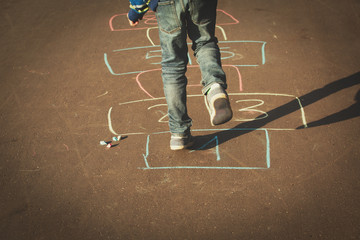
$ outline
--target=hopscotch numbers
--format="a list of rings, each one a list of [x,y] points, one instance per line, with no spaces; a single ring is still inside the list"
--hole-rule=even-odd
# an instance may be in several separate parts
[[[104,53],[104,61],[111,74],[118,76],[130,74],[137,74],[136,81],[140,88],[152,99],[145,99],[119,104],[121,105],[138,102],[144,102],[157,99],[142,87],[139,79],[142,74],[155,71],[159,71],[162,69],[152,69],[152,66],[161,64],[161,52],[160,45],[156,45],[151,36],[150,31],[158,28],[155,14],[149,13],[145,16],[143,23],[148,26],[135,28],[123,27],[122,21],[127,22],[126,13],[115,15],[109,19],[109,24],[111,31],[131,31],[135,30],[146,29],[146,34],[151,46],[143,46],[112,50],[112,58],[115,65],[111,66],[109,62],[107,53]],[[215,26],[222,32],[225,41],[219,41],[222,60],[225,60],[223,66],[228,66],[235,68],[239,76],[240,93],[242,90],[242,85],[240,72],[238,67],[257,67],[265,64],[265,46],[267,43],[263,41],[247,41],[243,40],[239,41],[228,41],[225,31],[220,25],[230,25],[237,24],[240,22],[225,11],[217,9],[222,21]],[[234,109],[238,116],[232,120],[240,122],[259,120],[264,119],[268,117],[268,113],[259,109],[264,107],[264,101],[260,99],[244,99],[235,101],[237,105]],[[164,169],[177,168],[212,169],[266,169],[263,167],[248,167],[192,166],[178,166],[150,167],[148,160],[151,156],[149,151],[150,135],[156,135],[166,133],[169,131],[151,133],[139,132],[129,133],[125,135],[143,135],[147,136],[146,145],[146,151],[143,155],[146,167],[145,169]],[[130,70],[127,64],[124,70],[122,65],[116,65],[117,58],[126,58],[126,54],[133,55],[133,51],[138,51],[137,54],[143,54],[148,66],[142,66],[142,70],[138,70],[138,66],[134,65]],[[221,160],[218,135],[210,135],[205,141],[205,143],[198,144],[202,146],[188,152],[190,153],[207,149],[212,150],[211,154],[215,154],[217,162]],[[146,105],[148,111],[153,109],[156,117],[159,123],[168,123],[169,119],[167,111],[167,104],[157,104],[152,106]],[[265,131],[266,141],[266,154],[267,168],[270,168],[270,141],[267,129],[249,129],[252,130],[261,130]],[[109,108],[108,115],[108,125],[109,129],[113,134],[118,135],[113,128],[111,118],[112,107]],[[221,131],[249,131],[245,129],[201,129],[192,131],[210,131],[214,130]],[[295,97],[296,96],[281,94],[273,94],[251,93],[246,95],[265,95]],[[296,97],[300,106],[304,127],[306,123],[305,115],[300,100]],[[197,65],[192,66],[192,60],[188,52],[189,63],[189,67],[200,67]],[[114,28],[113,20],[118,17],[117,24],[120,28]],[[239,48],[251,50],[238,53]],[[107,94],[107,92],[104,94],[97,97],[100,97]],[[243,95],[245,94],[232,94],[235,95]],[[159,139],[155,137],[155,142]],[[118,71],[114,72],[113,68]]]
[[[220,47],[221,57],[222,60],[232,58],[236,55],[234,52],[228,51],[224,51],[224,49],[230,49],[230,47]],[[223,56],[223,55],[227,54],[229,55],[227,56]]]
[[[216,145],[215,147],[216,153],[217,161],[220,161],[221,159],[219,151],[219,145],[218,136],[216,136],[209,141],[203,145],[199,148],[195,150],[192,150],[188,153],[191,153],[195,151],[204,149],[207,146],[211,143],[215,141]]]
[[[233,120],[236,121],[247,121],[260,120],[268,117],[268,114],[264,111],[256,109],[254,108],[264,105],[264,101],[259,99],[246,99],[244,100],[240,100],[236,101],[236,103],[249,102],[257,102],[259,103],[243,108],[237,110],[240,112],[249,112],[253,114],[254,113],[260,113],[261,115],[254,118],[237,118]]]
[[[163,115],[162,116],[158,121],[160,123],[168,123],[168,120],[164,120],[167,116],[168,118],[168,113],[166,113],[160,110],[155,111],[157,112]],[[158,104],[156,105],[155,105],[148,107],[148,110],[158,107],[165,107],[163,106],[167,107],[167,104]]]

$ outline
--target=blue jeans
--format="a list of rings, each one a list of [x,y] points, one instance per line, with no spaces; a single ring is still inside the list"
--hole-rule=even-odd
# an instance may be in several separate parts
[[[160,40],[162,51],[162,75],[164,91],[168,107],[169,123],[170,133],[189,134],[192,121],[187,112],[186,93],[187,79],[185,75],[187,69],[188,59],[188,46],[186,40],[188,35],[192,42],[192,47],[193,51],[201,70],[202,78],[201,83],[203,87],[202,92],[204,94],[208,91],[211,85],[216,82],[220,84],[226,89],[226,77],[221,65],[220,53],[215,34],[216,14],[217,0],[160,0],[156,12],[156,16],[158,23]]]

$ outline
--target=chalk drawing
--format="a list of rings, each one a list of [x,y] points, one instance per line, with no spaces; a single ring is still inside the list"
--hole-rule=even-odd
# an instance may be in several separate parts
[[[150,135],[148,135],[147,138],[146,149],[146,153],[144,154],[143,155],[146,167],[146,168],[150,168],[149,164],[148,163],[147,158],[149,155],[149,149]]]
[[[97,96],[96,98],[98,98],[104,96],[108,94],[108,91],[105,92],[105,93]]]
[[[145,17],[144,15],[143,20],[144,24],[151,25],[157,25],[157,20],[155,14],[152,13],[154,12],[149,12],[151,13],[145,14]]]
[[[145,74],[153,74],[162,68],[154,68],[154,65],[161,65],[161,49],[160,45],[156,45],[150,34],[151,30],[158,29],[155,13],[150,12],[145,15],[141,26],[134,28],[125,27],[127,23],[127,13],[113,15],[109,20],[109,24],[110,30],[115,32],[124,31],[131,31],[146,30],[146,36],[150,43],[150,46],[143,46],[126,48],[113,50],[110,57],[119,56],[123,59],[127,59],[126,54],[143,56],[146,61],[141,63],[141,70],[134,65],[134,69],[129,69],[127,64],[126,69],[122,69],[110,63],[109,55],[104,52],[104,61],[106,66],[111,74],[117,76],[136,74],[135,80],[140,90],[146,94],[149,98],[130,101],[119,103],[118,106],[125,106],[133,103],[137,106],[135,115],[143,113],[143,110],[161,114],[150,118],[157,118],[157,124],[163,124],[168,122],[168,113],[160,109],[167,106],[164,96],[158,97],[150,89],[146,89],[144,85]],[[239,93],[228,93],[231,98],[249,96],[254,98],[248,99],[233,100],[235,108],[238,104],[249,103],[253,104],[249,106],[240,108],[235,112],[253,112],[261,114],[258,117],[245,119],[239,118],[235,118],[231,121],[239,121],[243,122],[264,119],[268,117],[268,113],[257,108],[264,105],[265,101],[260,97],[287,97],[296,99],[300,113],[300,118],[304,127],[308,127],[303,107],[299,98],[293,95],[288,94],[268,93],[241,93],[243,90],[243,85],[239,67],[258,67],[266,63],[265,49],[267,42],[263,41],[249,40],[245,40],[229,41],[223,27],[240,23],[235,17],[223,10],[217,9],[219,22],[217,22],[216,27],[222,34],[224,41],[219,41],[219,45],[223,67],[228,67],[236,70]],[[110,107],[108,114],[108,124],[109,130],[112,134],[125,136],[134,135],[141,135],[146,136],[145,152],[143,156],[145,167],[140,167],[140,169],[148,170],[165,169],[207,169],[230,170],[257,170],[270,168],[270,140],[268,131],[284,131],[295,130],[295,128],[220,128],[216,125],[211,129],[192,129],[192,132],[216,132],[216,134],[196,149],[192,150],[188,150],[191,155],[198,151],[202,151],[210,147],[215,150],[216,162],[220,162],[222,146],[220,143],[220,131],[238,132],[259,131],[264,133],[265,137],[265,155],[264,157],[265,167],[251,166],[238,167],[230,166],[166,166],[154,167],[149,161],[150,156],[154,149],[150,144],[152,140],[152,136],[163,134],[169,135],[170,131],[158,131],[154,132],[138,131],[129,131],[125,132],[121,130],[121,134],[117,133],[113,128],[112,119],[112,113],[113,107]],[[252,58],[244,57],[244,51],[241,51],[241,55],[236,52],[240,49],[251,49],[250,55]],[[189,63],[187,68],[199,68],[199,65],[193,63],[193,61],[188,52]],[[203,95],[187,95],[188,99],[202,97]],[[188,87],[197,87],[202,88],[201,84],[189,84]],[[123,24],[115,24],[121,27],[114,28],[114,22],[123,22]],[[100,97],[105,95],[109,92],[107,92],[96,97]]]
[[[259,99],[246,99],[242,100],[237,100],[236,103],[245,102],[260,102],[260,103],[247,107],[236,110],[240,112],[246,112],[244,111],[251,112],[257,112],[263,114],[259,117],[248,119],[234,119],[234,121],[247,121],[260,120],[265,118],[269,116],[268,115],[266,112],[256,109],[255,108],[264,104],[264,101]]]
[[[248,130],[257,131],[264,131],[266,143],[265,148],[265,167],[258,167],[246,166],[242,167],[222,166],[169,166],[153,167],[149,162],[148,158],[151,152],[150,145],[151,138],[150,135],[147,135],[145,155],[144,153],[143,155],[145,167],[139,167],[139,169],[148,170],[181,169],[203,169],[226,170],[261,170],[261,169],[265,170],[270,168],[270,141],[268,131],[269,130],[260,128],[258,129],[249,129],[247,128],[243,129],[239,128],[239,129],[234,128],[232,129],[217,129],[223,131],[250,131]],[[209,142],[207,142],[206,145],[213,141],[216,141],[216,146],[219,150],[218,139],[219,138],[215,137]],[[194,129],[193,132],[199,131],[202,132],[209,131],[213,131],[213,129]],[[160,132],[152,134],[160,134],[167,133],[169,132]],[[220,159],[220,155],[217,155],[217,161],[221,160]],[[201,147],[203,148],[206,146],[204,145]],[[195,151],[189,151],[190,153]]]
[[[305,126],[307,126],[307,122],[305,114],[303,107],[299,98],[293,95],[288,94],[272,93],[227,93],[230,97],[232,107],[233,105],[233,110],[235,111],[237,104],[243,102],[259,102],[252,106],[238,109],[245,111],[253,111],[258,112],[261,114],[267,115],[268,113],[264,111],[256,109],[254,108],[264,105],[264,100],[261,99],[261,97],[266,97],[275,101],[278,101],[274,98],[279,97],[284,97],[284,101],[288,97],[290,102],[294,100],[294,104],[297,103],[297,107],[296,108],[299,112],[298,120]],[[132,108],[138,111],[130,116],[136,121],[137,114],[141,115],[145,112],[142,111],[147,111],[156,107],[165,106],[166,104],[165,97],[158,97],[156,98],[152,98],[136,100],[125,102],[118,103],[118,106],[124,106],[128,105]],[[270,129],[274,131],[279,130],[295,130],[299,123],[294,123],[296,127],[292,128],[287,127],[287,128],[280,127],[276,128],[273,127]],[[194,98],[203,98],[203,94],[197,94],[193,95],[187,95],[189,101]],[[235,118],[231,120],[235,122],[239,120],[239,119]],[[201,101],[192,100],[200,104]],[[214,125],[213,130],[219,128]],[[246,97],[251,97],[251,99],[243,99]],[[256,119],[247,119],[248,121],[252,121]],[[109,116],[110,116],[112,108],[109,111]],[[143,106],[145,107],[142,109],[138,107]],[[109,119],[108,123],[111,123],[111,119]],[[240,119],[245,122],[246,119]],[[120,135],[119,133],[114,135]],[[241,112],[240,110],[236,112]],[[159,103],[157,102],[162,101]],[[255,120],[261,120],[260,119]]]
[[[146,54],[145,58],[147,59],[154,58],[160,58],[162,57],[161,52],[161,50],[151,50],[153,51],[148,51]],[[153,64],[161,64],[161,62],[157,62],[159,63],[150,63]],[[154,53],[156,54],[153,54]],[[158,54],[159,53],[161,54]]]
[[[62,145],[67,149],[65,150],[69,151],[69,149],[68,145],[64,144]]]
[[[159,110],[157,111],[160,112],[163,116],[157,121],[160,123],[167,123],[168,121],[169,120],[164,120],[167,116],[168,118],[168,113],[164,113],[163,111]],[[149,110],[153,108],[160,107],[160,106],[163,107],[165,106],[167,109],[167,104],[158,104],[148,107],[148,111]]]
[[[222,61],[224,59],[228,59],[234,57],[236,54],[233,52],[229,51],[225,51],[222,49],[229,49],[229,47],[223,47],[221,48],[220,49],[221,53],[221,57]],[[223,56],[224,54],[225,53],[229,54],[229,56],[225,57]]]
[[[110,107],[109,111],[108,112],[108,123],[109,131],[115,135],[122,135],[115,132],[112,126],[111,116],[112,108],[114,107]],[[127,133],[123,134],[124,136],[135,135],[141,135],[146,134],[142,132],[138,132],[136,133]]]
[[[152,28],[148,28],[146,34],[148,39],[152,45],[152,46],[156,46],[154,42],[152,40],[150,36],[150,30],[154,29],[158,29],[158,27],[150,27]]]
[[[203,149],[211,143],[215,141],[216,145],[216,147],[215,145],[216,151],[217,161],[220,161],[221,159],[219,151],[219,145],[218,136],[215,136],[214,138],[207,142],[199,148],[195,150],[191,150],[190,153],[195,152],[193,151],[201,150]]]
[[[111,106],[108,112],[108,125],[110,132],[114,134],[114,135],[118,135],[114,130],[112,126],[111,115],[112,108]]]
[[[136,81],[139,87],[145,94],[151,98],[157,98],[154,96],[147,90],[145,88],[142,84],[140,78],[143,74],[151,73],[157,71],[161,72],[161,68],[157,68],[159,69],[154,69],[143,71],[137,74],[136,77]],[[242,80],[241,75],[239,70],[236,66],[232,65],[223,65],[224,69],[225,68],[229,67],[236,70],[237,75],[237,79],[239,87],[239,91],[241,92],[243,91],[242,84]],[[200,66],[198,65],[189,65],[188,68],[200,68]],[[199,86],[197,87],[201,87],[203,86],[199,84],[197,85],[189,85],[190,87]]]
[[[241,40],[239,41],[219,41],[220,52],[225,56],[222,56],[223,65],[229,65],[237,67],[258,67],[265,64],[266,62],[265,50],[266,42],[262,41],[246,40]],[[149,46],[144,46],[127,48],[121,49],[117,49],[112,51],[111,56],[116,57],[120,59],[125,59],[129,56],[136,54],[143,54],[144,58],[149,62],[142,62],[141,68],[147,68],[146,64],[149,63],[149,69],[145,69],[142,71],[135,71],[121,70],[114,71],[114,67],[110,63],[108,54],[104,52],[104,61],[109,71],[113,75],[118,76],[130,74],[135,74],[143,72],[152,69],[154,64],[160,65],[161,58],[161,54],[156,54],[161,52],[161,48],[160,45],[153,45]],[[242,64],[235,58],[236,54],[232,49],[237,50],[235,49],[242,46],[243,44],[244,47],[254,49],[244,59],[243,55],[240,59],[244,63]],[[148,60],[155,60],[155,58],[159,58],[159,61],[152,62]],[[192,61],[189,61],[189,65],[193,64]],[[125,67],[123,64],[121,67]],[[126,64],[126,70],[128,67]]]
[[[224,29],[221,27],[217,25],[215,26],[220,29],[223,35],[225,41],[227,41],[227,37]]]
[[[224,23],[219,22],[221,23],[218,23],[217,21],[217,25],[231,25],[238,24],[239,22],[236,18],[227,12],[223,10],[219,9],[217,9],[218,14],[219,13],[222,13],[229,17],[230,18],[230,22]],[[219,19],[219,16],[218,17]]]
[[[155,142],[151,147],[149,142],[154,141],[152,137],[153,136],[161,134],[166,134],[167,137],[162,140],[167,142],[168,137],[170,133],[168,130],[164,131],[149,132],[149,130],[154,128],[159,129],[152,122],[148,123],[153,127],[148,128],[145,132],[141,131],[134,132],[128,131],[116,131],[113,129],[111,115],[113,107],[110,107],[108,114],[108,124],[110,132],[115,135],[131,136],[132,135],[142,135],[146,136],[146,149],[143,158],[146,166],[138,169],[150,170],[163,169],[203,169],[234,170],[241,170],[250,169],[248,170],[265,169],[270,168],[270,141],[268,131],[292,131],[296,128],[231,128],[224,129],[218,126],[208,129],[192,129],[192,132],[207,132],[211,131],[215,133],[215,136],[208,140],[195,150],[189,150],[190,157],[197,151],[203,151],[204,148],[211,148],[215,154],[214,161],[218,162],[223,159],[221,157],[221,145],[219,143],[219,136],[215,132],[225,131],[264,131],[266,143],[266,154],[264,157],[264,161],[267,165],[263,167],[255,166],[200,166],[152,166],[149,160],[150,155],[152,152],[151,159],[154,160],[155,152],[160,150],[153,148],[159,144]],[[299,103],[298,108],[301,112],[300,117],[302,122],[306,125],[306,118],[299,98],[289,94],[269,93],[229,93],[230,98],[239,97],[255,97],[257,98],[245,99],[241,99],[252,103],[253,100],[256,104],[246,108],[253,111],[255,107],[259,107],[263,105],[264,100],[260,100],[261,96],[274,97],[290,97],[294,99]],[[134,104],[144,104],[149,105],[144,108],[144,110],[149,111],[154,110],[162,115],[161,117],[157,116],[159,125],[169,122],[164,118],[168,117],[166,112],[158,109],[162,107],[166,107],[165,97],[158,98],[143,99],[132,101],[119,103],[118,106],[124,106]],[[203,94],[197,95],[188,95],[188,99],[203,97]],[[137,106],[133,106],[129,108],[137,109],[137,113],[141,115],[142,109]],[[136,122],[136,116],[132,114],[133,121]],[[165,124],[163,129],[168,129],[167,123]],[[234,102],[242,102],[235,98]],[[164,103],[158,103],[159,99]],[[225,164],[227,164],[227,158],[225,158]],[[266,111],[260,111],[261,114]],[[152,119],[154,117],[149,117],[148,119]],[[202,156],[201,154],[196,156]],[[231,121],[236,121],[235,119]]]

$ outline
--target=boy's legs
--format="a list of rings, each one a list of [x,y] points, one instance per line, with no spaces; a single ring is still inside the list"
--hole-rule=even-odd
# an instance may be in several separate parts
[[[193,48],[202,73],[203,95],[212,96],[210,108],[216,115],[218,111],[215,111],[215,106],[221,106],[226,108],[232,114],[225,89],[227,88],[225,74],[221,66],[220,53],[215,35],[216,10],[217,0],[179,0],[175,1],[159,2],[156,13],[159,29],[159,33],[162,52],[162,75],[165,95],[168,106],[170,132],[175,138],[191,136],[190,129],[192,122],[187,113],[186,98],[186,91],[187,79],[185,75],[188,61],[188,49],[186,39],[188,33],[193,43]],[[215,102],[216,98],[221,95],[225,97],[226,102]],[[220,120],[219,124],[229,120],[229,112],[227,110],[227,115],[225,120]],[[191,140],[185,138],[184,145]],[[216,89],[214,85],[218,86]]]
[[[202,74],[203,95],[209,90],[209,86],[216,82],[223,86],[223,88],[227,89],[226,80],[226,76],[221,66],[220,51],[217,43],[218,41],[215,35],[216,14],[217,0],[193,0],[189,2],[189,15],[187,16],[188,32],[189,36],[193,43],[192,48],[199,64]]]
[[[188,49],[186,41],[187,35],[184,19],[184,6],[182,0],[181,1],[167,2],[159,2],[156,13],[159,29],[159,34],[162,51],[162,76],[165,95],[168,107],[169,123],[170,132],[175,139],[182,141],[181,138],[190,136],[190,128],[193,122],[187,114],[186,93],[187,79],[185,75],[188,62]],[[171,145],[173,150],[179,149],[183,146],[172,146],[177,144],[172,141]],[[186,145],[187,138],[185,140],[184,145]]]
[[[189,11],[187,17],[187,25],[189,37],[193,42],[192,48],[199,64],[202,75],[202,82],[203,87],[202,91],[205,96],[205,102],[209,111],[211,123],[214,125],[222,124],[228,121],[232,118],[232,113],[229,101],[228,96],[225,90],[227,88],[226,77],[221,65],[220,52],[215,35],[216,14],[217,0],[189,0]]]

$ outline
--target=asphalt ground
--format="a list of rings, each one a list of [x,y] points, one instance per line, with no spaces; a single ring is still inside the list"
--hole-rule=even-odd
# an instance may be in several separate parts
[[[196,137],[196,146],[184,151],[170,151],[166,109],[162,88],[160,65],[161,55],[155,16],[150,12],[137,28],[129,28],[125,15],[128,10],[128,1],[44,1],[9,0],[0,2],[0,239],[272,239],[360,239],[360,154],[359,142],[360,26],[360,2],[356,0],[327,0],[219,1],[216,32],[229,85],[228,91],[235,117],[227,124],[212,127],[201,93],[199,68],[190,50],[188,97],[189,114],[193,120],[192,134]],[[112,148],[100,145],[100,141],[111,142]],[[111,139],[119,135],[123,138],[119,141]]]

